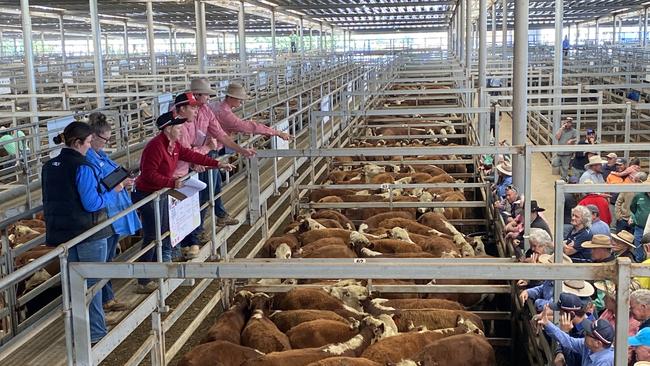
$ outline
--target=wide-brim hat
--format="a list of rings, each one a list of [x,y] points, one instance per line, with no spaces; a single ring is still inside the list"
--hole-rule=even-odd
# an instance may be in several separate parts
[[[230,83],[227,88],[226,92],[226,96],[229,96],[236,99],[245,100],[250,99],[250,96],[247,95],[245,90],[242,84],[236,83]]]
[[[531,212],[543,212],[546,210],[543,208],[538,206],[538,204],[536,200],[531,200]]]
[[[639,361],[634,363],[634,366],[650,366],[650,361]]]
[[[601,234],[593,235],[592,240],[584,242],[581,246],[584,248],[593,249],[612,249],[612,245],[610,237],[606,235]]]
[[[568,280],[562,282],[562,292],[572,293],[580,297],[589,297],[593,295],[595,291],[594,287],[589,282],[582,280]]]
[[[192,79],[190,86],[190,91],[195,94],[200,94],[215,95],[217,94],[216,90],[212,89],[208,80],[203,78]]]
[[[596,155],[589,157],[589,162],[583,166],[587,169],[592,165],[601,165],[607,162],[603,160],[600,155]]]
[[[550,264],[554,263],[554,256],[550,254],[540,254],[538,258],[538,263],[543,264]],[[562,258],[563,258],[562,263],[564,264],[568,264],[573,263],[570,257],[563,253]]]
[[[633,249],[637,248],[636,247],[634,243],[634,235],[625,230],[622,230],[616,234],[612,234],[613,239],[626,244],[632,248]]]
[[[161,130],[162,130],[166,127],[175,125],[179,125],[184,123],[188,120],[174,115],[175,114],[171,111],[170,111],[159,116],[156,121],[156,125],[160,131]]]
[[[504,161],[504,162],[498,164],[497,166],[497,170],[503,174],[508,176],[512,176],[512,167],[510,163]]]
[[[603,292],[607,295],[613,298],[616,298],[616,286],[613,281],[608,280],[600,281],[594,281],[594,287],[599,290]],[[633,278],[630,282],[629,289],[630,292],[633,292],[641,288],[641,284],[637,280]]]

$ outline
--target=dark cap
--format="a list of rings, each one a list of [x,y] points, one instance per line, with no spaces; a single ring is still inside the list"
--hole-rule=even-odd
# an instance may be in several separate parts
[[[585,331],[586,335],[590,336],[602,342],[607,346],[611,346],[613,342],[615,334],[614,328],[612,326],[607,320],[603,319],[594,320],[593,322],[587,319],[586,319],[581,323]]]
[[[192,92],[183,92],[185,93],[178,94],[175,99],[174,104],[175,107],[179,107],[185,105],[196,106],[199,104],[194,95]]]
[[[538,204],[536,200],[531,200],[531,212],[543,212],[546,210],[543,208],[538,206]]]
[[[587,135],[594,134],[595,134],[595,131],[592,129],[586,129],[586,133]]]
[[[618,165],[627,165],[628,162],[627,159],[623,158],[617,158],[615,164]]]
[[[564,311],[568,312],[573,311],[578,311],[582,309],[584,304],[581,299],[577,295],[570,293],[561,293],[559,300],[555,303],[550,304],[550,308],[555,311]]]
[[[187,119],[178,117],[175,117],[173,112],[170,111],[159,116],[156,121],[156,126],[157,126],[159,130],[163,130],[164,128],[168,126],[179,125],[184,123],[188,120]]]

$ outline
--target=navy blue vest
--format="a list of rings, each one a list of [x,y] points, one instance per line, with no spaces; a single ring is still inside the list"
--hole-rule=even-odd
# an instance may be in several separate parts
[[[89,165],[84,156],[75,150],[67,148],[63,148],[58,156],[45,163],[42,169],[42,190],[44,213],[46,225],[46,245],[51,246],[57,246],[83,233],[107,218],[105,209],[94,212],[89,212],[84,209],[77,188],[76,181],[77,169],[82,165]],[[112,235],[112,229],[110,225],[106,228],[101,230],[86,240],[94,240],[106,238]],[[98,192],[101,190],[98,183]]]

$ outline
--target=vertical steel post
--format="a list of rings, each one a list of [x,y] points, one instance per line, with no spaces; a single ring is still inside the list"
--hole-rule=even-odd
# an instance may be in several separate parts
[[[324,47],[323,28],[323,26],[322,21],[319,25],[320,25],[319,36],[319,50],[322,54]]]
[[[600,18],[596,18],[595,23],[595,46],[598,47],[599,45],[599,28]]]
[[[486,99],[484,94],[486,93],[487,81],[486,79],[487,75],[487,0],[479,0],[479,20],[478,24],[479,44],[479,85],[480,91],[478,96],[480,107],[486,107],[485,103]],[[488,113],[479,113],[479,137],[481,145],[487,145],[488,141],[488,131],[486,126],[488,122]]]
[[[642,43],[642,47],[646,47],[647,43],[647,29],[648,11],[648,7],[645,7],[643,11],[643,26]]]
[[[130,58],[129,53],[128,34],[128,24],[125,20],[124,25],[123,37],[124,43],[124,52],[127,64]]]
[[[335,26],[331,26],[331,53],[335,53],[336,50],[335,47],[334,28],[334,27]]]
[[[311,26],[309,29],[309,51],[312,52],[313,50],[313,29]]]
[[[273,62],[274,64],[277,60],[276,39],[276,16],[274,8],[272,8],[271,11],[270,23],[271,31],[271,54]]]
[[[300,49],[300,54],[303,59],[305,55],[304,38],[304,29],[303,25],[304,25],[303,21],[303,17],[300,17],[299,20],[299,29]]]
[[[171,51],[175,54],[176,54],[178,46],[177,48],[178,41],[177,38],[177,31],[174,29],[172,33],[173,40],[172,41],[173,50]]]
[[[204,47],[205,43],[203,41],[204,38],[202,21],[204,18],[201,11],[205,9],[200,5],[202,4],[200,0],[195,0],[195,16],[196,22],[195,41],[195,45],[198,62],[198,70],[199,74],[206,74],[206,51]]]
[[[617,42],[617,34],[616,27],[617,19],[616,15],[613,15],[612,20],[612,45],[614,45],[619,42]]]
[[[73,324],[71,311],[69,282],[67,250],[65,252],[59,255],[61,287],[62,291],[62,309],[64,321],[65,335],[66,352],[68,356],[66,361],[68,366],[74,366],[74,358],[71,356],[74,354],[73,337]]]
[[[155,51],[155,36],[153,20],[153,4],[151,0],[146,2],[147,12],[147,36],[151,75],[157,75],[157,67]]]
[[[101,34],[101,29],[98,14],[98,0],[89,0],[92,36],[93,40],[94,65],[95,81],[97,97],[96,100],[98,109],[105,106],[104,91],[103,62],[102,57]]]
[[[626,365],[628,361],[628,351],[629,313],[630,281],[631,279],[631,260],[626,257],[619,257],[616,262],[617,263],[616,302],[616,312],[615,343],[614,347],[615,351],[615,365]]]
[[[169,42],[169,53],[170,55],[174,53],[173,48],[174,50],[174,33],[173,26],[170,26],[168,30]]]
[[[513,105],[512,122],[512,141],[513,145],[523,145],[526,143],[527,121],[527,84],[528,50],[528,23],[529,5],[528,1],[515,1],[515,19],[513,73],[513,94],[512,101]],[[513,182],[517,187],[522,187],[525,171],[525,164],[523,156],[519,155],[513,155]],[[525,192],[526,195],[531,194],[531,192]]]
[[[555,35],[553,81],[554,105],[557,106],[561,105],[563,62],[563,50],[562,46],[563,38],[563,29],[562,25],[563,21],[563,0],[555,0]],[[557,140],[555,137],[555,133],[559,128],[561,124],[561,110],[555,109],[553,112],[553,128],[552,135],[553,143],[556,144]]]
[[[466,12],[466,20],[465,27],[466,25],[465,35],[466,51],[465,55],[466,63],[466,77],[469,78],[471,74],[472,64],[472,45],[473,41],[472,32],[472,15],[471,6],[472,0],[464,0],[465,4]]]
[[[492,3],[491,12],[491,33],[492,41],[491,39],[492,44],[491,47],[493,57],[496,53],[496,30],[497,26],[496,19],[496,1]]]
[[[466,50],[465,39],[465,21],[466,19],[465,14],[466,4],[466,0],[459,0],[459,40],[458,38],[459,46],[459,57],[461,66],[465,65],[465,54]]]
[[[554,250],[554,263],[563,263],[563,249],[563,245],[562,241],[563,237],[564,211],[565,200],[564,189],[566,182],[560,179],[556,181],[555,188],[555,238],[554,242],[556,250]],[[561,280],[554,280],[554,299],[558,299],[562,290]],[[526,193],[527,197],[530,194]]]
[[[507,31],[508,27],[507,18],[507,1],[509,0],[502,0],[502,59],[505,61],[507,58],[506,52],[507,48]]]
[[[32,41],[32,26],[29,5],[29,0],[21,0],[20,4],[21,4],[22,30],[25,66],[25,73],[28,89],[28,93],[31,95],[29,99],[30,112],[37,113],[38,109],[37,98],[35,97],[36,89],[33,48]],[[34,123],[38,122],[38,117],[32,115],[31,122]]]
[[[241,68],[241,72],[247,70],[247,58],[246,49],[245,26],[245,2],[242,0],[240,0],[240,3],[238,15],[238,25],[239,47],[239,52]]]
[[[88,308],[85,301],[87,288],[85,279],[75,269],[74,264],[71,264],[68,271],[70,286],[71,312],[73,324],[74,352],[74,365],[93,365],[93,359],[91,345],[90,324]]]
[[[204,60],[205,58],[206,67],[207,69],[207,56],[208,52],[207,47],[207,41],[208,35],[207,31],[206,8],[206,3],[201,1],[200,6],[200,10],[201,20],[200,18],[201,31],[202,39],[201,37],[202,48],[204,52]]]
[[[59,25],[61,49],[61,54],[64,71],[65,70],[67,69],[67,59],[65,47],[65,34],[63,18],[63,14],[59,14]]]

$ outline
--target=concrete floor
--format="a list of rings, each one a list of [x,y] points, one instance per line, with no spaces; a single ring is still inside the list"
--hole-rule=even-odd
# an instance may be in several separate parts
[[[554,232],[555,208],[555,182],[561,176],[552,174],[552,168],[550,164],[542,154],[538,153],[533,156],[532,187],[532,193],[531,200],[537,200],[539,206],[546,209],[542,215],[548,223],[553,233]],[[510,145],[512,142],[511,134],[512,130],[512,121],[510,115],[506,113],[502,113],[501,119],[501,123],[499,127],[499,136],[498,141],[506,140]]]

